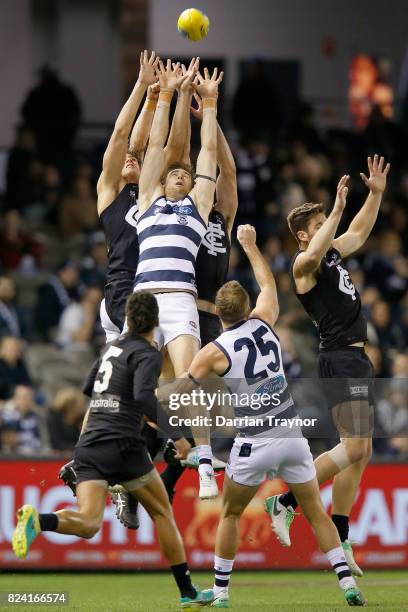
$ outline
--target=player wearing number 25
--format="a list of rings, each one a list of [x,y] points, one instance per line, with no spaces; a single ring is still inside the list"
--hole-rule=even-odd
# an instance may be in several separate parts
[[[228,378],[228,388],[236,393],[246,392],[250,396],[271,396],[271,402],[255,403],[250,407],[235,406],[235,417],[242,422],[232,448],[224,481],[221,517],[216,536],[214,564],[215,580],[214,587],[202,592],[213,600],[212,607],[229,608],[229,580],[239,542],[239,518],[265,478],[280,477],[288,483],[315,533],[321,550],[326,553],[334,569],[341,568],[337,573],[347,601],[364,601],[347,565],[336,529],[323,507],[320,496],[311,453],[308,444],[299,427],[290,429],[282,424],[297,415],[283,369],[280,342],[273,330],[279,311],[277,292],[274,277],[256,244],[256,233],[253,227],[247,225],[238,227],[237,238],[249,260],[260,289],[255,308],[251,310],[248,294],[237,281],[225,283],[217,292],[215,304],[224,332],[213,342],[204,347],[194,358],[188,371],[190,382],[200,383],[213,374]],[[275,402],[278,394],[281,401]]]

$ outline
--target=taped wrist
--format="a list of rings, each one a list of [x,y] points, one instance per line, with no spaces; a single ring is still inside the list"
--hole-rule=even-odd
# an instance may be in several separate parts
[[[217,105],[217,98],[212,98],[208,97],[203,99],[203,111],[208,110],[206,109],[211,109],[215,110]]]
[[[160,90],[158,104],[170,106],[170,104],[172,100],[174,92],[174,90],[165,88]]]

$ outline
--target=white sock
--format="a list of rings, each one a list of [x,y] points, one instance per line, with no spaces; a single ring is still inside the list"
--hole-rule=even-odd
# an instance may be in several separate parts
[[[346,560],[343,550],[341,546],[340,546],[327,552],[326,555],[339,580],[339,584],[340,588],[344,589],[350,586],[356,586],[356,582],[352,576],[351,572]]]
[[[214,558],[214,573],[215,577],[213,591],[216,596],[220,593],[226,591],[228,594],[229,582],[231,573],[233,568],[234,560],[224,559],[215,555]]]
[[[207,473],[209,465],[212,469],[212,458],[213,458],[211,446],[209,445],[198,445],[196,449],[199,460],[199,469],[198,467],[199,474],[203,473]]]

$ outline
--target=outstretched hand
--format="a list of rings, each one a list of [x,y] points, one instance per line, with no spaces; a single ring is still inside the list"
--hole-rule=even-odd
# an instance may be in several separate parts
[[[207,68],[204,68],[204,78],[198,70],[196,78],[193,83],[194,88],[198,95],[202,98],[207,97],[214,98],[218,98],[218,89],[219,85],[222,81],[224,74],[222,71],[218,76],[218,68],[215,68],[211,77]]]
[[[158,58],[153,50],[151,54],[149,59],[148,55],[148,51],[144,50],[140,55],[140,68],[138,80],[147,86],[153,85],[157,80],[155,72],[160,59],[159,56]]]
[[[165,67],[163,63],[160,59],[156,69],[156,76],[159,81],[160,87],[162,89],[170,89],[174,90],[177,88],[180,77],[179,71],[180,65],[179,61],[176,64],[172,63],[170,59],[168,59]]]
[[[346,201],[348,190],[347,184],[349,179],[349,175],[344,175],[340,180],[337,187],[337,193],[334,208],[340,212],[344,212],[343,211],[346,205]]]
[[[198,94],[194,92],[194,100],[195,100],[197,104],[197,108],[193,107],[195,106],[190,106],[190,110],[192,115],[199,120],[202,121],[203,117],[203,109],[202,100]]]
[[[151,101],[155,101],[157,102],[159,96],[160,90],[160,86],[159,82],[157,82],[152,85],[149,86],[147,92],[147,99]]]
[[[364,173],[360,173],[361,178],[369,190],[374,194],[383,193],[385,189],[387,176],[390,169],[390,163],[387,163],[384,169],[384,157],[379,157],[376,153],[373,160],[370,156],[367,160],[369,172],[369,178]]]
[[[180,92],[193,94],[193,81],[195,78],[199,68],[200,58],[192,58],[192,59],[187,69],[183,63],[180,68],[181,73],[178,85]]]

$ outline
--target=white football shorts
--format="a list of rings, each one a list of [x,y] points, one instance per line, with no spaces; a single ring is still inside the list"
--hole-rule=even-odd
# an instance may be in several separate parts
[[[280,437],[270,438],[237,437],[234,442],[226,469],[227,476],[236,483],[248,486],[258,486],[266,479],[280,478],[288,484],[296,484],[305,483],[315,478],[316,472],[308,442],[305,437],[291,438]]]

